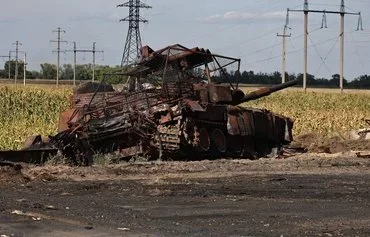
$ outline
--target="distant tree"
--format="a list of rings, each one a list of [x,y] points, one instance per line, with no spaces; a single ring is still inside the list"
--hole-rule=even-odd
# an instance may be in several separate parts
[[[353,80],[352,82],[348,83],[348,86],[352,88],[363,89],[370,89],[370,75],[361,75]]]
[[[329,85],[337,87],[339,87],[340,83],[340,75],[338,74],[334,74],[333,76],[332,74],[332,78],[329,82]],[[347,85],[348,83],[346,79],[343,79],[343,85]]]
[[[6,71],[2,69],[1,71],[0,69],[0,78],[8,78],[8,72],[6,72]]]
[[[288,81],[296,80],[297,78],[295,74],[290,74],[288,72],[286,76],[287,80]]]
[[[70,64],[65,64],[62,66],[61,75],[61,79],[64,80],[72,80],[74,75],[74,70],[72,65]]]
[[[241,79],[241,75],[240,71],[235,71],[235,72],[232,76],[231,82],[232,81],[234,83],[236,83],[239,79],[239,83]]]
[[[92,71],[89,69],[91,68],[90,65],[76,65],[76,76],[77,80],[91,80],[92,78]]]
[[[330,80],[329,80],[325,78],[316,78],[318,79],[313,80],[311,85],[320,86],[325,87],[330,85]]]
[[[277,84],[281,83],[282,79],[282,74],[280,72],[276,71],[274,72],[273,72],[270,82],[270,84]]]
[[[239,77],[239,83],[248,84],[257,84],[261,85],[266,84],[281,84],[281,73],[277,71],[271,73],[261,72],[256,73],[253,70],[240,72],[236,71],[226,71],[228,77],[234,84]],[[95,80],[100,81],[105,80],[105,82],[113,84],[121,84],[126,83],[128,76],[122,74],[130,69],[130,67],[111,66],[103,65],[96,65],[95,72]],[[44,79],[56,79],[56,65],[47,63],[39,65],[41,66],[41,71],[27,71],[25,76],[29,79],[33,79],[37,78]],[[339,87],[340,74],[334,74],[331,79],[321,78],[316,78],[311,74],[307,74],[307,86],[328,87]],[[344,78],[344,87],[349,88],[370,89],[370,75],[362,75],[349,82]],[[92,80],[92,64],[76,65],[76,80]],[[14,78],[15,70],[15,61],[10,61],[4,63],[4,69],[0,71],[0,78],[8,78],[8,70],[10,67],[11,73],[11,78]],[[73,66],[70,64],[64,64],[61,68],[61,72],[60,79],[64,80],[73,79]],[[288,81],[298,79],[302,85],[303,78],[303,74],[292,74],[286,73],[286,80]],[[161,76],[157,77],[150,77],[143,82],[151,82],[156,85],[161,82]],[[24,66],[22,62],[18,62],[18,78],[23,78],[23,68]],[[226,81],[221,81],[219,76],[212,77],[213,82],[228,82]],[[203,74],[203,70],[195,70],[192,72],[199,74]]]
[[[125,84],[128,78],[127,76],[119,75],[113,75],[116,74],[121,74],[128,71],[131,68],[128,66],[124,67],[116,66],[112,67],[108,66],[98,66],[96,69],[96,76],[97,80],[101,81],[104,80],[109,83],[114,84]]]
[[[45,63],[40,65],[41,67],[41,73],[42,79],[53,79],[57,77],[57,69],[56,65],[47,63]]]
[[[314,85],[315,83],[315,76],[311,74],[308,73],[307,76],[307,85]],[[299,74],[298,73],[297,78],[301,84],[302,82],[303,84],[303,74]]]
[[[7,61],[6,63],[5,61],[4,69],[2,70],[0,70],[0,78],[9,78],[9,66],[10,68],[10,77],[13,79],[15,75],[15,61]],[[34,79],[39,78],[41,77],[39,72],[35,71],[31,71],[27,70],[26,73],[26,78],[29,79]],[[22,62],[18,62],[18,78],[23,78],[24,68],[24,63]]]
[[[15,61],[11,60],[13,61],[9,61],[5,62],[4,69],[4,75],[6,72],[6,79],[8,76],[9,68],[10,66],[10,70],[11,78],[14,78],[15,76],[15,71],[16,65]],[[20,61],[19,60],[17,64],[18,72],[17,74],[18,78],[23,77],[24,69],[24,63]]]
[[[36,71],[27,71],[26,74],[26,78],[29,79],[37,79],[41,78],[41,76],[40,72]]]

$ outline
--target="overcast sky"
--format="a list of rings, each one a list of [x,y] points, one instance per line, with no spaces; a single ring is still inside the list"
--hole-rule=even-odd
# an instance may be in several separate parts
[[[269,72],[281,70],[282,39],[275,35],[282,32],[285,22],[286,9],[303,9],[303,0],[143,0],[154,9],[142,10],[143,17],[149,20],[149,24],[141,24],[142,45],[149,45],[155,50],[171,44],[179,43],[190,48],[196,46],[208,48],[213,52],[242,59],[242,70]],[[127,23],[119,23],[119,19],[127,16],[128,8],[116,8],[116,4],[125,3],[115,0],[0,0],[1,5],[0,12],[0,55],[7,55],[9,51],[16,48],[11,44],[18,40],[23,44],[20,49],[27,52],[31,69],[40,70],[39,64],[46,62],[56,63],[56,55],[51,52],[56,46],[48,41],[55,40],[57,35],[53,32],[58,26],[67,31],[61,37],[71,43],[63,45],[63,49],[72,49],[73,45],[71,42],[76,41],[79,48],[91,48],[93,42],[97,42],[97,49],[105,51],[104,56],[97,54],[97,63],[102,64],[116,65],[120,64],[128,26]],[[330,78],[332,74],[339,72],[339,15],[327,15],[328,29],[321,29],[322,14],[311,13],[309,17],[309,72],[317,77],[325,77]],[[345,77],[349,79],[361,75],[370,73],[370,0],[346,0],[346,11],[362,12],[364,32],[356,32],[358,16],[346,16]],[[287,72],[301,73],[303,68],[303,13],[290,13],[291,38],[287,40]],[[339,10],[340,0],[309,1],[311,9],[325,10]],[[78,63],[90,63],[93,58],[90,54],[79,54]],[[72,63],[72,52],[61,56],[61,63]],[[0,68],[4,62],[0,60]]]

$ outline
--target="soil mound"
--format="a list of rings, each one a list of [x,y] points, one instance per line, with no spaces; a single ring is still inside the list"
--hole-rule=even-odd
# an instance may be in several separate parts
[[[354,140],[348,139],[342,136],[325,137],[311,133],[307,133],[309,134],[305,134],[298,136],[295,140],[294,145],[304,147],[308,149],[308,152],[319,153],[329,153],[331,154],[344,152],[353,151],[370,150],[370,141],[362,139]]]
[[[0,184],[9,184],[20,183],[24,183],[29,181],[29,178],[22,173],[22,167],[23,166],[15,164],[17,165],[12,165],[0,166]]]

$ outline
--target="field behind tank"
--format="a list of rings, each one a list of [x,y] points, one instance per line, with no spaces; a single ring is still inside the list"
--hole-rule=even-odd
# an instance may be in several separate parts
[[[25,87],[21,86],[0,86],[0,149],[5,150],[21,148],[25,139],[29,136],[37,134],[50,135],[55,134],[58,126],[59,112],[65,110],[69,105],[69,100],[68,98],[73,91],[69,88],[56,89],[52,87],[29,86]]]
[[[265,108],[274,112],[279,113],[292,118],[295,120],[294,131],[294,135],[310,133],[317,134],[325,137],[342,135],[349,131],[366,127],[365,119],[370,118],[370,94],[368,91],[354,90],[346,91],[342,94],[336,90],[324,89],[311,89],[306,94],[294,87],[261,99],[243,104],[243,106]],[[26,137],[37,134],[48,135],[52,135],[56,133],[58,124],[59,112],[65,110],[69,105],[69,97],[72,93],[71,87],[64,87],[57,89],[51,86],[18,86],[2,85],[0,88],[0,149],[5,150],[21,148]],[[244,91],[251,91],[256,88],[244,87]]]
[[[247,106],[265,108],[274,112],[279,113],[291,118],[295,120],[294,127],[294,135],[299,135],[309,133],[313,133],[322,136],[327,137],[335,135],[343,135],[347,132],[367,127],[365,120],[370,118],[370,95],[369,91],[361,90],[349,90],[342,93],[334,89],[311,89],[304,93],[301,89],[295,88],[290,88],[285,91],[279,92],[263,98],[243,104],[243,106]],[[249,88],[244,91],[253,91]]]

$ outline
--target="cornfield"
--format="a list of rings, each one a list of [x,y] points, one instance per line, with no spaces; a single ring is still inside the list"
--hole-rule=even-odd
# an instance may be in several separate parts
[[[325,137],[335,135],[342,134],[349,131],[366,127],[365,120],[370,118],[370,93],[362,91],[353,91],[342,94],[338,92],[329,92],[324,90],[304,93],[292,90],[289,90],[273,94],[267,97],[262,98],[256,101],[252,101],[242,106],[261,107],[294,119],[294,135],[298,135],[304,133],[314,133]]]
[[[18,149],[22,147],[25,139],[29,136],[37,134],[48,135],[55,134],[58,126],[59,112],[66,109],[69,105],[69,101],[68,98],[71,93],[71,89],[58,89],[46,88],[28,87],[0,86],[0,149]]]
[[[294,135],[310,132],[322,135],[327,136],[365,127],[365,119],[370,118],[370,93],[360,92],[353,92],[344,94],[321,91],[304,93],[292,90],[286,90],[258,100],[246,103],[242,106],[265,108],[274,112],[279,113],[292,118],[295,120],[294,131]],[[17,149],[21,148],[25,139],[29,136],[37,134],[47,135],[51,135],[57,132],[59,113],[69,107],[69,98],[73,90],[66,88],[60,89],[33,87],[24,87],[0,86],[0,149]]]

